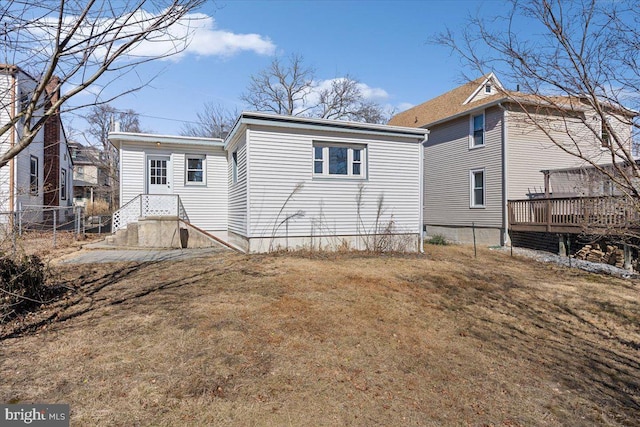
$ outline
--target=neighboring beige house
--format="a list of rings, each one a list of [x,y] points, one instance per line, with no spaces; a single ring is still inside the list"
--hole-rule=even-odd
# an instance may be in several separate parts
[[[424,144],[424,196],[423,211],[424,225],[427,235],[440,234],[453,241],[471,242],[474,230],[478,242],[495,245],[508,243],[509,239],[507,200],[525,199],[544,190],[544,175],[541,170],[583,167],[585,162],[561,149],[545,132],[565,144],[567,149],[575,148],[577,140],[582,151],[597,163],[611,163],[611,153],[596,134],[601,125],[583,104],[577,109],[572,105],[571,110],[579,116],[574,121],[556,113],[533,96],[505,90],[495,75],[491,73],[392,117],[388,124],[398,126],[428,128],[430,132],[428,141]],[[608,121],[631,146],[631,128],[612,115]],[[546,127],[544,132],[528,116],[534,114],[537,124],[545,123]],[[591,128],[585,125],[585,116],[594,122]]]
[[[98,148],[90,146],[85,146],[76,142],[69,142],[69,146],[74,164],[73,175],[73,184],[74,192],[73,199],[74,205],[79,206],[86,207],[88,202],[93,202],[97,200],[108,201],[111,189],[109,185],[108,172],[108,167],[103,160],[102,153]]]

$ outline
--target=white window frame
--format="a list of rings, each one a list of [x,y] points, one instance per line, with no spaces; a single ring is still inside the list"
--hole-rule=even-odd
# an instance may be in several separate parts
[[[207,170],[206,161],[206,155],[186,154],[185,157],[185,174],[184,178],[185,186],[205,186],[207,181],[206,170]],[[189,172],[196,172],[201,170],[202,174],[202,181],[193,181],[189,180]],[[189,169],[189,160],[193,159],[201,160],[201,169]]]
[[[36,196],[39,194],[39,158],[35,156],[31,155],[30,158],[30,179],[29,194]],[[35,169],[33,168],[35,164]]]
[[[61,168],[60,189],[60,194],[61,200],[66,200],[67,198],[67,173],[66,169],[62,168]]]
[[[600,122],[600,148],[604,151],[610,150],[612,141],[611,138],[611,126],[610,121],[606,120]],[[607,136],[607,144],[604,143],[605,133]],[[609,131],[606,130],[606,127],[608,127]]]
[[[469,129],[470,127],[469,142],[469,149],[474,149],[484,147],[486,143],[486,117],[484,111],[478,114],[474,114],[470,115],[470,122]],[[480,116],[482,117],[482,144],[475,144],[474,131],[475,133],[474,119]]]
[[[314,141],[312,148],[312,173],[314,178],[344,179],[363,180],[367,178],[367,146],[360,144],[353,144],[322,141]],[[330,148],[341,148],[347,150],[347,174],[330,174]],[[354,160],[354,151],[360,151],[360,160]],[[320,161],[322,165],[322,172],[316,172],[316,165]],[[354,165],[359,165],[360,170],[360,174],[354,174]],[[317,156],[316,148],[322,148],[321,156]]]
[[[485,168],[480,168],[478,169],[473,169],[469,171],[470,195],[470,202],[469,207],[475,209],[479,209],[486,208],[486,172]],[[476,189],[476,174],[482,173],[482,193],[483,203],[481,204],[476,203],[475,191]]]
[[[231,178],[232,184],[236,184],[238,181],[238,157],[237,150],[233,151],[231,157],[232,157],[231,166]]]
[[[492,92],[492,85],[489,83],[488,82],[485,86],[485,94],[491,94]]]

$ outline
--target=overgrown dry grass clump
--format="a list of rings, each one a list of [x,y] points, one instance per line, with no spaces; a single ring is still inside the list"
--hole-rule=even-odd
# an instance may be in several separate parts
[[[640,347],[638,283],[546,265],[486,250],[473,259],[473,250],[462,246],[428,246],[425,256],[373,256],[350,254],[305,257],[297,255],[249,256],[230,254],[179,262],[74,267],[60,272],[66,284],[77,289],[75,299],[45,308],[48,321],[34,319],[32,329],[21,332],[17,325],[6,325],[0,345],[0,402],[28,401],[70,403],[73,425],[428,425],[519,426],[544,425],[637,425],[640,411]]]

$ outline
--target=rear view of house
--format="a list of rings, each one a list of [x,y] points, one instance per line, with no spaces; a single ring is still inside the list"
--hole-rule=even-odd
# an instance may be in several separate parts
[[[242,113],[225,140],[112,132],[108,138],[120,149],[121,209],[114,214],[114,229],[124,228],[130,223],[159,216],[174,217],[211,235],[229,242],[248,252],[263,252],[280,249],[299,248],[327,249],[344,248],[383,250],[418,250],[422,228],[421,195],[422,147],[428,132],[420,129],[282,116],[257,113]]]
[[[369,124],[280,116],[256,113],[242,113],[225,143],[229,165],[229,233],[231,240],[249,252],[261,252],[281,248],[311,248],[400,249],[417,250],[421,233],[420,204],[421,148],[428,132],[421,130]]]

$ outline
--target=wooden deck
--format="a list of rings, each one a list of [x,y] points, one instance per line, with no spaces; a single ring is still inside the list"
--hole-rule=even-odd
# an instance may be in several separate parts
[[[625,234],[631,230],[640,231],[640,201],[636,202],[628,198],[620,197],[571,197],[569,198],[554,198],[515,200],[508,201],[508,209],[510,229],[515,231],[544,232],[567,234],[577,234],[585,232],[591,234],[605,233],[610,234]]]

